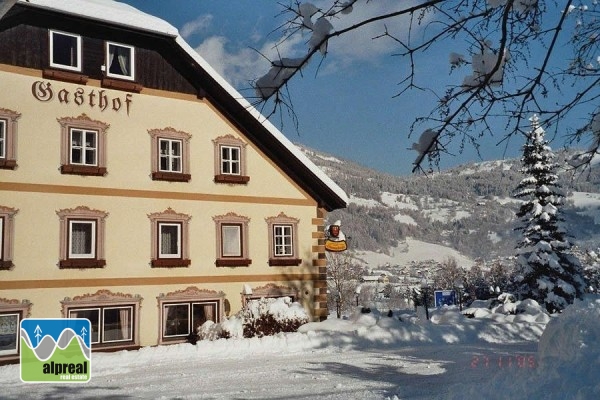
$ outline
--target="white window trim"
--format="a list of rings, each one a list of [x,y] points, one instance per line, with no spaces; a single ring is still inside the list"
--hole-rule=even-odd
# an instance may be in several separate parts
[[[96,255],[96,249],[97,245],[96,240],[97,233],[96,232],[97,228],[97,224],[95,220],[89,220],[69,219],[69,241],[68,246],[69,250],[68,254],[70,259],[94,259]],[[73,224],[87,224],[91,225],[91,253],[73,253]]]
[[[107,77],[128,80],[132,81],[135,80],[135,47],[116,42],[106,42],[106,48],[105,71]],[[110,46],[116,46],[124,48],[127,48],[131,50],[130,69],[131,67],[130,75],[122,75],[110,73]]]
[[[291,257],[294,255],[294,251],[293,247],[295,238],[293,233],[294,229],[292,224],[274,224],[273,229],[274,249],[273,249],[275,257]],[[277,245],[276,240],[280,236],[284,241],[280,246]],[[285,238],[290,237],[290,245],[285,245]],[[278,253],[278,247],[284,248],[284,252]],[[278,236],[277,231],[280,228],[281,232]],[[289,247],[289,252],[285,252],[285,249]],[[289,233],[285,232],[289,229]]]
[[[172,222],[164,222],[158,221],[158,238],[159,242],[158,249],[158,255],[160,259],[169,258],[181,258],[182,250],[182,242],[181,237],[182,227],[182,223]],[[174,254],[169,254],[171,253],[166,254],[162,252],[162,226],[175,226],[177,229],[177,252]]]
[[[0,159],[6,159],[7,149],[6,151],[7,139],[7,120],[3,118],[0,118],[0,141],[2,144],[2,146],[0,146]]]
[[[50,55],[49,53],[50,62],[49,63],[51,67],[73,71],[80,72],[82,71],[82,55],[81,36],[74,34],[61,31],[51,30],[49,31],[50,39]],[[53,34],[58,34],[72,37],[77,39],[77,66],[75,67],[67,65],[55,63],[53,59],[54,41]]]
[[[160,171],[178,173],[183,173],[183,140],[179,139],[165,138],[158,138],[158,147],[159,151],[158,158],[158,164],[157,169]],[[160,153],[161,146],[161,142],[165,142],[169,144],[168,145],[169,154],[164,155]],[[161,169],[161,159],[165,156],[168,160],[168,169]],[[172,160],[176,158],[179,159],[179,169],[175,171],[172,167]],[[179,143],[179,154],[174,155],[172,151],[173,147],[173,143]]]
[[[224,175],[241,175],[241,155],[242,151],[241,146],[224,145],[220,145],[219,148],[220,149],[219,154],[221,155],[220,164],[220,173]],[[232,154],[231,150],[233,149],[237,150],[238,158],[236,159],[230,158],[226,159],[222,156],[223,152],[221,151],[225,148],[230,150],[229,152],[230,156]],[[224,164],[228,164],[230,167],[230,171],[233,171],[232,165],[237,164],[237,168],[238,172],[237,173],[233,172],[227,172],[224,169]]]
[[[98,166],[99,142],[100,133],[96,130],[85,129],[81,128],[71,127],[69,130],[69,140],[70,138],[69,147],[69,162],[71,165],[94,166]],[[81,156],[82,162],[74,162],[72,158],[74,144],[73,143],[73,131],[82,131],[82,143],[80,147],[82,154]],[[88,146],[85,139],[88,133],[94,134],[96,147]],[[89,149],[94,149],[94,162],[92,163],[87,162],[86,155]]]
[[[222,244],[221,251],[221,256],[224,258],[230,258],[228,257],[237,258],[242,257],[243,253],[243,242],[242,244],[243,226],[238,223],[223,223],[221,226],[221,240]],[[235,244],[236,252],[229,252],[226,250],[225,237],[229,236],[225,232],[234,233],[233,238],[237,243]]]

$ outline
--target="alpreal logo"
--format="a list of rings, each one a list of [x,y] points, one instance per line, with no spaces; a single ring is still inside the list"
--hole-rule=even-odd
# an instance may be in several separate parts
[[[21,345],[20,358],[21,380],[25,382],[63,382],[80,383],[88,382],[91,378],[91,324],[88,319],[74,318],[42,319],[28,318],[20,321],[20,340]]]

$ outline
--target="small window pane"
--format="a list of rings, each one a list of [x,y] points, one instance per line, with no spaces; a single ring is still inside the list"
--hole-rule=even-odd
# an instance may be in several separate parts
[[[222,146],[221,149],[221,174],[231,174],[240,175],[240,150],[238,147]]]
[[[274,225],[274,251],[276,256],[293,256],[292,243],[292,226],[288,225]]]
[[[216,303],[192,303],[192,325],[195,330],[202,325],[207,321],[217,322]]]
[[[182,172],[182,143],[180,140],[160,139],[159,142],[160,153],[159,156],[159,168],[161,171],[178,172]]]
[[[59,67],[79,71],[80,69],[80,37],[57,32],[51,32],[51,58],[50,62],[51,66]]]
[[[133,78],[133,48],[125,46],[109,43],[108,46],[108,75],[129,78]]]
[[[70,252],[69,256],[72,258],[93,258],[95,255],[94,249],[95,245],[95,222],[91,221],[70,221]]]
[[[2,119],[0,119],[0,158],[6,158],[6,121]]]
[[[180,246],[180,238],[181,224],[166,224],[162,223],[159,224],[160,244],[160,252],[159,256],[162,258],[176,258],[181,257]]]
[[[93,131],[85,131],[77,129],[71,129],[71,164],[92,165],[97,165],[97,132]]]
[[[237,225],[222,225],[222,241],[223,257],[242,257],[241,244],[241,226]]]
[[[4,252],[3,254],[4,246],[4,217],[0,217],[0,260],[4,260]]]
[[[18,331],[20,323],[20,314],[16,313],[9,313],[5,314],[0,314],[0,356],[6,355],[17,354],[18,352]]]
[[[80,309],[78,310],[69,310],[69,318],[85,318],[90,320],[91,326],[91,343],[99,343],[100,339],[99,337],[100,329],[100,320],[99,322],[100,314],[100,309]]]
[[[103,342],[109,342],[131,340],[132,338],[132,319],[133,313],[131,307],[118,307],[114,308],[103,308]]]
[[[187,336],[190,332],[190,317],[189,312],[190,308],[190,304],[174,304],[170,305],[165,305],[163,312],[165,316],[164,332],[164,336]]]

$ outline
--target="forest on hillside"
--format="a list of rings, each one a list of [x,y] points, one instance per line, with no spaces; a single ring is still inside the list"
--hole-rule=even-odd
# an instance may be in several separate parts
[[[473,163],[443,171],[407,176],[396,176],[369,169],[352,162],[327,155],[300,146],[307,156],[328,174],[353,199],[347,208],[331,212],[328,217],[331,222],[341,220],[345,234],[350,237],[350,246],[360,250],[380,251],[386,253],[407,237],[451,247],[471,258],[489,260],[513,255],[517,236],[514,230],[518,204],[511,196],[522,177],[519,160],[504,160]],[[581,247],[598,248],[597,236],[600,232],[600,225],[595,224],[593,218],[578,213],[574,207],[568,205],[564,208],[566,228],[576,234],[572,239]],[[565,168],[560,174],[560,183],[567,194],[573,191],[600,193],[600,172],[597,168],[579,174]],[[566,151],[560,151],[556,154],[559,164],[568,165],[564,161],[572,155]],[[390,197],[397,196],[397,205],[388,205]],[[382,202],[382,193],[386,196],[388,202]]]

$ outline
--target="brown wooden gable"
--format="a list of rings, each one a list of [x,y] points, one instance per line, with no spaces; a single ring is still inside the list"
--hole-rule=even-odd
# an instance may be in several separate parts
[[[0,63],[42,70],[49,68],[49,30],[53,29],[82,36],[82,70],[80,74],[88,78],[102,80],[103,74],[101,67],[104,63],[105,51],[105,40],[135,46],[135,83],[142,87],[197,95],[198,90],[187,77],[183,76],[169,58],[173,53],[167,37],[104,24],[96,21],[93,23],[47,10],[21,7],[17,5],[0,22]]]
[[[0,21],[0,63],[42,70],[49,69],[49,48],[48,29],[54,29],[82,36],[82,76],[101,80],[103,76],[100,67],[104,62],[104,41],[112,41],[134,46],[136,50],[135,83],[143,88],[150,88],[196,95],[209,101],[241,132],[317,202],[317,206],[328,211],[346,207],[346,202],[330,187],[299,159],[254,116],[182,48],[173,37],[64,14],[58,12],[17,4]]]

